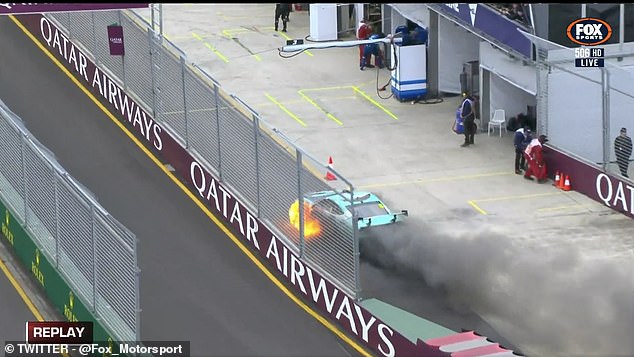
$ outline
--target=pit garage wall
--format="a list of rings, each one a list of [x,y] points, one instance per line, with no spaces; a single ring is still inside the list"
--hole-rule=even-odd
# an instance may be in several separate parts
[[[439,19],[438,24],[438,49],[439,53],[438,60],[439,86],[439,91],[447,93],[461,94],[460,77],[460,73],[462,73],[463,64],[470,61],[478,60],[479,56],[479,45],[480,39],[462,27],[448,20],[442,16],[438,16]]]
[[[480,41],[479,47],[481,79],[480,87],[481,99],[481,111],[482,125],[486,126],[495,109],[504,109],[507,120],[520,113],[527,114],[527,105],[536,106],[536,74],[535,67],[516,58],[511,57],[506,53],[496,48],[488,42]]]

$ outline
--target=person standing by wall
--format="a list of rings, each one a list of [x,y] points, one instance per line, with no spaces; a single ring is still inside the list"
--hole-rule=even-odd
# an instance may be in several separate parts
[[[618,165],[622,176],[629,178],[628,173],[627,175],[629,164],[629,159],[632,153],[632,142],[631,138],[627,134],[627,130],[624,126],[620,131],[620,135],[615,138],[614,145],[615,154],[616,156]]]
[[[278,31],[278,29],[280,18],[282,21],[283,26],[282,31],[285,32],[287,31],[287,23],[289,19],[289,15],[291,10],[291,4],[289,3],[276,3],[275,14],[275,31]]]
[[[465,147],[469,145],[474,144],[474,138],[476,130],[475,124],[474,99],[469,93],[465,93],[464,98],[461,105],[461,116],[463,119],[465,142],[460,146]]]
[[[526,169],[526,159],[524,155],[526,148],[532,139],[531,132],[530,128],[524,127],[525,128],[520,128],[515,131],[514,138],[515,156],[515,160],[514,164],[516,174],[522,174],[522,169]]]

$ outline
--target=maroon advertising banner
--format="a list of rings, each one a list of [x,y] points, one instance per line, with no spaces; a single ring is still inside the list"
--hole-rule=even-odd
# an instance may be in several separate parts
[[[347,333],[369,349],[383,356],[420,356],[433,357],[450,356],[450,352],[444,352],[419,340],[415,344],[373,315],[345,293],[301,260],[239,201],[231,191],[223,186],[214,175],[188,153],[186,149],[119,87],[115,81],[102,71],[53,24],[40,14],[19,16],[18,20],[98,98],[147,146],[172,165],[178,174],[215,215],[222,218],[235,229],[242,241],[267,262],[269,267],[292,286],[297,294],[303,296]]]
[[[549,172],[549,176],[553,177],[555,172],[558,171],[569,177],[572,190],[579,192],[631,218],[634,218],[634,187],[608,173],[605,173],[598,168],[593,166],[551,147],[547,147],[547,153],[544,154]]]
[[[133,8],[147,8],[150,4],[128,3],[0,3],[0,15],[17,14],[21,14],[55,12],[88,11],[111,10]]]
[[[123,28],[122,26],[116,25],[109,25],[107,29],[109,44],[110,55],[123,56],[124,54]]]

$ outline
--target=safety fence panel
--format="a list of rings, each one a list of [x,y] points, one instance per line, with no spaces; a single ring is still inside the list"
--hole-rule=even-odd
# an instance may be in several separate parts
[[[15,134],[15,129],[8,120],[0,120],[0,136],[3,138],[0,141],[0,170],[4,179],[3,192],[8,193],[12,193],[5,198],[10,206],[13,207],[23,219],[26,215],[24,197],[23,162],[22,149],[22,137]]]
[[[218,95],[219,102],[220,153],[222,160],[222,175],[223,181],[235,189],[242,197],[246,204],[254,205],[257,200],[256,175],[256,158],[253,121],[249,119],[242,113],[234,108],[236,104],[227,100],[225,96]],[[265,188],[278,192],[285,189],[285,182],[282,178],[277,183],[267,182]]]
[[[162,124],[169,126],[181,139],[184,144],[187,136],[185,111],[183,67],[184,63],[183,57],[178,57],[172,52],[165,48],[158,42],[154,40],[152,42],[152,52],[155,53],[156,87],[156,120]]]
[[[132,237],[128,234],[122,235],[116,233],[116,226],[111,223],[108,218],[98,213],[94,223],[94,241],[95,265],[96,295],[95,308],[98,315],[111,322],[113,329],[124,331],[135,331],[139,319],[138,315],[139,297],[137,293],[138,282],[137,259],[136,253],[126,241],[125,236]],[[126,295],[129,299],[120,299]]]
[[[33,137],[23,125],[21,119],[0,102],[0,197],[16,214],[16,218],[21,220],[21,226],[30,236],[37,249],[34,256],[34,274],[43,287],[45,279],[38,269],[43,256],[72,289],[73,294],[81,298],[81,304],[119,341],[131,341],[139,339],[139,288],[136,239],[135,235],[109,215],[96,201],[93,195],[64,170],[55,159],[54,155]],[[59,292],[55,291],[51,297],[58,300]],[[9,224],[8,211],[5,224]]]
[[[322,268],[322,273],[342,283],[342,288],[346,289],[349,294],[356,294],[360,288],[358,284],[358,254],[358,237],[355,233],[356,228],[354,212],[348,209],[335,206],[329,202],[323,206],[317,201],[310,212],[313,222],[305,218],[305,222],[316,223],[319,233],[312,237],[305,232],[310,228],[307,223],[304,224],[305,240],[305,246],[303,250],[305,258],[314,265]],[[318,177],[326,177],[326,171],[315,173],[321,165],[310,157],[304,155],[302,168],[300,174],[302,186],[301,193],[304,200],[316,201],[314,197],[316,192],[326,192],[335,200],[340,201],[344,205],[351,205],[350,197],[354,187],[346,185],[342,177],[335,173],[330,173],[337,179],[332,181],[338,188],[326,184]]]
[[[221,166],[220,159],[219,134],[219,123],[218,121],[220,108],[218,106],[218,87],[208,81],[204,81],[202,76],[198,70],[190,66],[186,66],[184,72],[184,77],[185,105],[187,109],[186,136],[187,147],[195,153],[218,172]]]
[[[57,248],[57,214],[56,173],[51,163],[41,152],[41,148],[37,148],[29,142],[25,140],[24,151],[24,182],[27,189],[26,202],[28,209],[26,218],[27,224],[35,239],[49,256],[56,256]]]
[[[150,48],[151,35],[149,31],[141,29],[127,17],[121,16],[121,23],[125,37],[126,53],[124,57],[125,78],[124,87],[134,95],[141,100],[144,105],[152,111],[154,108],[154,97],[153,90],[154,86],[153,79],[153,65]],[[99,17],[99,14],[94,15]]]
[[[94,27],[93,21],[94,17],[92,12],[70,12],[69,17],[70,29],[69,38],[72,42],[80,45],[84,48],[91,52],[94,57],[95,54],[95,39],[97,32],[93,31]],[[107,31],[104,27],[103,32]]]

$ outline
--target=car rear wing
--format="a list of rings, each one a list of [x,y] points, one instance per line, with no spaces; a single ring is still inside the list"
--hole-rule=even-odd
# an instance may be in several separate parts
[[[402,210],[399,212],[390,214],[393,216],[392,221],[392,223],[395,223],[397,220],[399,216],[408,216],[409,214],[408,210]],[[358,220],[358,221],[362,222],[367,222],[367,227],[371,227],[372,225],[372,217],[368,218],[359,217]]]

